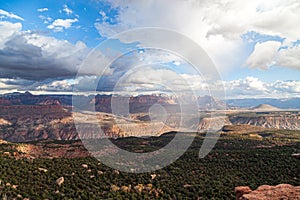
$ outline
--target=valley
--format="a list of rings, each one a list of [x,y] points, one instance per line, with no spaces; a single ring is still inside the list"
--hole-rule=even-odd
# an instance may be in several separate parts
[[[248,126],[243,127],[231,125],[225,129],[214,149],[203,159],[198,159],[198,152],[203,140],[205,133],[197,135],[193,143],[186,153],[175,162],[168,167],[149,173],[138,174],[121,172],[110,168],[102,164],[96,159],[87,155],[80,141],[41,141],[25,143],[11,143],[2,141],[0,153],[1,174],[0,179],[0,197],[23,199],[25,198],[34,199],[73,199],[127,199],[179,199],[183,198],[196,199],[236,199],[235,186],[249,186],[253,189],[265,184],[276,185],[283,183],[298,185],[300,180],[299,171],[300,135],[299,131],[282,131],[259,129],[254,132],[262,137],[253,136],[253,130]],[[134,152],[151,152],[164,146],[173,138],[175,133],[169,132],[158,137],[142,138],[131,137],[112,139],[113,143],[123,149]],[[181,134],[187,134],[187,138],[189,133],[177,133]],[[295,195],[293,199],[298,199]]]
[[[236,110],[220,111],[205,111],[199,112],[200,119],[196,116],[179,113],[173,113],[168,115],[163,119],[155,113],[150,116],[149,113],[134,113],[127,116],[117,116],[111,113],[95,112],[97,113],[85,112],[72,112],[71,107],[58,105],[16,105],[12,106],[0,106],[0,138],[12,142],[21,142],[50,139],[57,140],[74,140],[82,138],[121,137],[138,136],[136,137],[153,136],[158,136],[166,132],[173,131],[185,131],[196,130],[200,132],[205,132],[209,130],[220,131],[224,125],[248,125],[268,128],[290,130],[300,130],[300,111],[283,110],[271,111]],[[78,134],[76,130],[75,122],[85,126],[85,131]],[[94,130],[94,125],[100,125],[101,130]],[[184,126],[180,126],[179,124],[183,117]]]
[[[268,184],[270,188],[284,187],[281,191],[285,190],[292,199],[298,199],[297,187],[291,188],[300,184],[299,170],[300,138],[300,111],[296,109],[282,109],[264,104],[248,108],[230,107],[224,111],[224,102],[210,97],[198,98],[199,108],[198,115],[191,114],[187,108],[187,113],[179,112],[180,108],[175,99],[159,96],[142,96],[129,98],[129,114],[125,115],[114,113],[109,106],[110,97],[105,95],[93,100],[85,99],[89,106],[95,104],[96,113],[88,109],[79,111],[75,110],[68,96],[40,96],[27,93],[20,95],[6,96],[7,101],[0,102],[0,177],[0,197],[10,199],[170,199],[235,199],[239,195],[245,197],[263,195],[268,192],[265,187],[259,186]],[[103,139],[108,139],[120,149],[139,154],[153,152],[169,144],[178,133],[183,141],[195,136],[193,143],[179,159],[167,167],[147,173],[138,174],[121,172],[107,167],[97,159],[117,153],[107,146]],[[199,159],[199,151],[206,137],[217,138],[217,143],[209,154],[203,158]],[[102,145],[101,150],[89,148],[95,144]],[[158,110],[153,110],[153,105],[159,105]],[[178,122],[183,122],[184,126],[179,126]],[[291,185],[283,185],[275,186],[283,183]],[[123,162],[124,167],[129,163]],[[173,150],[179,150],[179,146]]]

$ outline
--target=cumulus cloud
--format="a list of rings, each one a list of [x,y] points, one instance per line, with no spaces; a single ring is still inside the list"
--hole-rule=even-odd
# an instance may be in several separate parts
[[[22,23],[0,22],[0,79],[3,78],[11,80],[9,83],[5,82],[6,85],[17,85],[12,83],[12,79],[39,82],[27,89],[34,90],[34,87],[38,87],[42,84],[50,83],[52,80],[57,81],[62,85],[66,82],[60,80],[62,79],[72,79],[78,74],[79,77],[98,75],[100,74],[105,75],[111,74],[112,69],[108,68],[105,72],[102,73],[104,67],[108,65],[109,56],[113,56],[114,52],[110,51],[105,55],[100,50],[96,49],[92,51],[85,43],[78,41],[74,44],[71,43],[65,40],[59,40],[53,37],[46,36],[30,31],[22,31]],[[26,86],[28,83],[18,81]],[[57,86],[57,84],[53,84],[52,90]],[[43,89],[46,90],[44,85]],[[84,65],[84,67],[79,66]],[[72,81],[67,82],[71,83]]]
[[[0,21],[0,49],[4,47],[5,43],[15,34],[19,32],[22,28],[22,24],[20,23],[12,23],[4,21]]]
[[[228,99],[229,98],[263,98],[268,97],[279,98],[283,98],[300,97],[300,81],[284,81],[280,80],[273,82],[265,82],[255,77],[247,77],[244,79],[242,79],[224,82],[225,87]]]
[[[300,69],[300,49],[299,44],[283,48],[281,43],[276,41],[266,41],[268,42],[261,43],[257,43],[254,50],[250,56],[247,60],[245,64],[247,66],[254,68],[268,69],[269,67],[274,66],[288,67],[294,69]]]
[[[300,97],[300,81],[284,81],[280,80],[273,82],[265,82],[255,77],[248,77],[241,79],[229,81],[225,81],[222,83],[207,84],[202,79],[197,76],[188,74],[179,74],[167,69],[154,69],[148,67],[139,72],[131,74],[124,80],[120,79],[113,90],[102,90],[101,83],[98,85],[99,77],[95,76],[83,76],[67,79],[54,78],[36,82],[32,80],[0,78],[0,92],[2,93],[16,91],[26,91],[28,90],[35,93],[65,93],[72,94],[74,88],[81,94],[95,94],[95,90],[97,86],[100,93],[104,93],[111,94],[111,93],[127,95],[163,93],[169,93],[184,94],[189,91],[193,91],[198,95],[202,96],[211,94],[210,91],[214,91],[214,94],[224,86],[227,94],[226,97],[231,99],[238,98],[263,98],[267,97],[272,98],[287,98]],[[220,98],[224,98],[224,96],[220,96]],[[150,76],[145,76],[146,73]],[[102,79],[102,81],[108,81],[106,80]]]
[[[0,78],[0,90],[4,90],[6,91],[10,89],[15,89],[19,87],[19,85],[13,83],[13,82],[15,79]]]
[[[76,69],[81,62],[82,57],[85,50],[81,48],[80,43],[73,45],[67,42],[61,41],[56,41],[52,38],[36,35],[32,33],[23,33],[11,38],[11,40],[7,41],[5,46],[6,47],[0,50],[0,59],[2,60],[0,67],[1,77],[22,77],[28,79],[43,79],[52,77],[69,76],[74,76],[76,73]],[[55,42],[49,45],[48,42]],[[35,45],[35,43],[40,43],[40,45]]]
[[[261,43],[257,43],[254,50],[246,62],[246,65],[252,68],[255,68],[268,69],[268,67],[274,65],[276,62],[274,60],[277,53],[281,44],[280,42],[272,41],[266,41],[268,42]]]
[[[209,38],[207,36],[208,31],[210,30],[211,26],[207,21],[205,17],[207,12],[204,8],[203,2],[197,1],[180,1],[176,0],[174,1],[168,0],[166,1],[150,1],[146,3],[139,1],[133,1],[129,4],[126,5],[123,1],[111,1],[112,6],[119,8],[119,13],[116,20],[117,23],[112,24],[108,23],[95,23],[95,26],[101,35],[106,37],[113,36],[114,34],[134,28],[149,27],[159,27],[176,31],[185,35],[197,42],[209,55],[213,59],[217,65],[218,69],[222,72],[229,71],[227,70],[235,64],[239,59],[232,56],[232,54],[243,53],[241,48],[242,42],[240,41],[233,41],[227,40],[222,36],[216,35]],[[123,41],[126,42],[133,42],[131,41]]]
[[[72,19],[57,19],[51,24],[46,27],[49,29],[54,29],[54,31],[60,32],[71,27],[73,23],[78,22],[78,19],[76,18]]]
[[[186,1],[176,0],[154,1],[136,1],[108,0],[118,12],[116,16],[112,16],[100,10],[101,20],[96,21],[94,25],[102,36],[108,37],[125,30],[142,27],[159,27],[174,30],[187,36],[203,47],[216,64],[221,73],[237,71],[230,69],[238,63],[242,64],[249,53],[241,36],[251,31],[268,36],[278,36],[285,39],[284,43],[273,41],[260,42],[256,44],[253,51],[245,64],[250,67],[266,69],[271,66],[277,65],[296,69],[300,69],[300,46],[292,43],[300,39],[298,22],[300,1],[294,0],[259,0],[249,1],[227,0],[214,0],[206,1],[190,0]],[[90,50],[84,43],[79,41],[75,44],[66,41],[45,36],[29,31],[22,31],[22,24],[0,21],[0,78],[10,79],[0,81],[0,86],[15,89],[26,89],[44,91],[71,91],[73,84],[80,83],[82,91],[91,91],[97,79],[94,75],[102,74],[103,67],[109,64],[107,56],[120,53],[121,52],[108,52],[105,56],[99,51],[94,51],[86,58]],[[112,91],[116,83],[120,83],[120,89],[126,89],[130,91],[135,91],[163,89],[160,85],[170,86],[183,91],[187,86],[197,90],[205,90],[208,86],[214,90],[218,90],[224,84],[230,96],[236,97],[271,96],[278,96],[282,94],[299,95],[299,81],[278,81],[274,83],[268,83],[253,77],[221,83],[209,84],[205,83],[197,76],[183,72],[179,74],[167,69],[146,67],[141,71],[127,76],[126,80],[120,81],[121,76],[130,70],[129,66],[150,63],[147,59],[156,60],[165,63],[171,62],[176,66],[180,66],[182,61],[166,54],[148,56],[141,55],[137,57],[120,59],[118,63],[104,72],[105,76],[102,80],[105,84],[104,91]],[[47,28],[56,31],[62,31],[69,28],[78,21],[78,17],[73,19],[58,19],[54,20],[41,16],[40,18],[49,23]],[[23,19],[15,14],[0,10],[0,18]],[[81,79],[73,79],[83,60],[85,68],[81,70]],[[74,12],[65,4],[62,11],[69,16]],[[134,37],[127,41],[119,38],[123,43],[136,42]],[[19,85],[11,80],[19,76]],[[41,8],[37,11],[46,11],[46,8]]]
[[[154,69],[150,67],[143,67],[143,69],[136,72],[130,74],[124,79],[122,78],[118,81],[116,90],[120,89],[123,91],[137,92],[138,91],[177,91],[188,90],[188,82],[179,74],[171,70],[167,69]]]
[[[230,38],[238,38],[241,34],[245,34],[249,31],[254,31],[266,35],[279,36],[283,38],[288,38],[292,40],[298,40],[300,28],[295,25],[299,16],[299,1],[293,0],[285,0],[287,1],[279,0],[272,1],[258,0],[245,2],[232,0],[225,0],[224,3],[216,6],[216,12],[211,12],[209,18],[212,22],[213,27],[209,32],[209,34],[220,34]],[[212,21],[210,17],[212,17]]]
[[[29,86],[30,86],[35,83],[35,81],[22,79],[20,78],[12,78],[14,79],[8,78],[0,78],[0,93],[5,93],[14,92],[20,89],[23,89]]]
[[[159,90],[163,91],[163,88],[170,87],[171,89],[175,87],[175,90],[180,90],[187,89],[187,85],[191,86],[199,84],[201,80],[197,80],[192,76],[199,77],[196,69],[182,58],[171,53],[161,50],[139,49],[141,50],[134,51],[128,54],[122,55],[115,60],[108,69],[104,70],[105,76],[101,77],[98,89],[102,91],[110,91],[121,90],[126,91]],[[90,64],[83,65],[89,67]],[[192,82],[188,84],[187,80]],[[115,88],[117,84],[119,88]]]
[[[66,91],[71,92],[72,90],[72,88],[74,84],[73,80],[63,79],[65,80],[53,80],[52,82],[44,84],[40,84],[39,86],[35,86],[35,89],[33,90],[45,91],[50,92],[48,91],[57,92],[57,91],[62,92]]]
[[[19,16],[14,14],[15,13],[8,12],[4,10],[0,9],[0,19],[5,18],[10,18],[19,20],[24,21],[24,19],[23,18]]]
[[[295,69],[300,69],[300,46],[299,44],[297,45],[283,49],[281,49],[278,53],[276,58],[277,64],[281,66],[286,66]]]
[[[52,37],[43,36],[33,32],[27,31],[22,31],[22,26],[20,23],[0,22],[0,57],[1,61],[0,66],[0,78],[10,78],[19,77],[23,79],[34,80],[41,80],[51,78],[75,76],[80,65],[86,57],[90,50],[83,42],[79,41],[74,45],[64,40],[59,40]],[[101,52],[96,51],[90,59],[95,59],[91,62],[99,63],[98,60],[102,58]],[[92,73],[91,68],[89,73],[86,68],[82,73],[87,74]],[[85,61],[89,62],[89,60]]]
[[[263,35],[274,36],[278,36],[288,41],[296,41],[300,39],[300,27],[295,25],[300,17],[299,8],[300,2],[296,0],[272,0],[268,1],[262,0],[247,1],[229,0],[224,0],[220,2],[219,0],[201,1],[196,0],[184,1],[177,0],[155,1],[148,1],[147,3],[140,1],[131,1],[130,3],[118,0],[108,0],[112,6],[119,9],[119,11],[114,24],[96,22],[95,26],[101,35],[108,37],[125,30],[141,27],[158,27],[170,29],[177,31],[186,35],[203,47],[216,64],[221,73],[225,73],[237,65],[243,63],[243,57],[247,56],[248,52],[246,52],[244,47],[245,43],[242,41],[241,36],[252,31]],[[266,57],[272,57],[274,52],[268,51]],[[252,67],[257,67],[254,62]],[[288,65],[296,65],[292,63]],[[260,68],[262,66],[258,63]]]

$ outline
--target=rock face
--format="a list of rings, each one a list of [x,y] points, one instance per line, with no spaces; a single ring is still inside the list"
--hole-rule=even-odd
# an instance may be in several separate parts
[[[55,99],[47,99],[49,100],[42,101],[37,104],[39,105],[61,105],[61,102],[59,100]]]
[[[155,104],[159,104],[170,109],[174,107],[176,108],[177,103],[175,98],[159,95],[144,95],[132,97],[123,97],[119,96],[117,97],[110,95],[97,95],[94,99],[89,102],[95,105],[95,107],[96,111],[101,112],[111,113],[113,112],[111,106],[113,103],[116,107],[119,104],[128,104],[129,106],[129,112],[131,113],[148,112],[150,107],[154,105]]]
[[[48,139],[61,140],[70,140],[95,138],[108,137],[148,136],[158,136],[164,133],[177,130],[178,115],[171,115],[166,122],[161,122],[159,118],[151,118],[146,114],[134,114],[126,118],[106,113],[101,113],[97,114],[97,120],[95,120],[87,114],[83,114],[78,117],[76,113],[70,113],[69,108],[61,105],[15,105],[11,106],[0,106],[0,138],[12,142],[23,142]],[[187,119],[189,127],[193,127],[193,130],[197,129],[200,133],[210,130],[216,131],[242,133],[251,131],[254,132],[264,130],[267,128],[272,128],[294,130],[300,129],[300,115],[296,114],[278,115],[274,117],[267,115],[261,115],[251,114],[252,116],[245,116],[237,114],[229,116],[205,117],[199,121],[198,119]],[[83,131],[76,129],[73,116],[81,119],[81,123],[85,124]],[[95,125],[100,123],[102,131],[95,131]]]
[[[0,126],[10,125],[12,124],[8,121],[2,118],[0,118]]]
[[[249,125],[258,126],[266,128],[287,129],[288,130],[300,130],[300,115],[298,114],[285,114],[273,116],[268,114],[269,115],[261,116],[233,116],[229,118],[232,124],[237,124],[235,125],[244,124]]]
[[[159,135],[174,130],[162,122],[158,121],[152,122],[145,122],[137,120],[132,120],[128,118],[117,117],[111,114],[101,113],[97,114],[97,120],[95,120],[87,114],[80,115],[77,119],[80,118],[82,122],[78,122],[84,124],[82,131],[76,129],[72,113],[62,106],[58,105],[16,105],[12,106],[0,106],[0,138],[12,142],[22,142],[53,139],[54,140],[69,140],[99,138],[106,136],[111,137],[143,136]],[[94,126],[100,123],[102,131],[96,127]]]
[[[294,186],[287,184],[280,184],[276,186],[263,185],[257,188],[256,190],[252,191],[249,187],[245,186],[239,186],[235,188],[236,195],[236,199],[239,200],[291,200],[299,200],[300,198],[300,186]]]
[[[172,96],[162,95],[143,95],[126,97],[124,96],[100,95],[95,95],[97,96],[81,97],[86,101],[95,106],[96,111],[110,113],[112,112],[111,105],[112,101],[124,102],[129,104],[130,113],[147,112],[152,105],[157,104],[162,105],[168,109],[174,110],[180,110],[179,104],[177,98]],[[72,95],[33,95],[29,92],[21,93],[16,92],[3,95],[0,98],[0,106],[23,105],[55,105],[72,106]],[[198,103],[200,110],[212,110],[225,109],[227,105],[225,102],[210,96],[205,96],[201,97],[198,97],[198,99],[191,99],[191,97],[188,97],[189,101],[183,103],[188,105],[192,102],[193,103]]]
[[[164,133],[174,130],[162,122],[156,121],[158,122],[146,122],[134,120],[127,118],[118,117],[111,114],[101,113],[97,114],[97,120],[91,115],[80,113],[76,113],[76,114],[77,130],[78,134],[81,139],[86,139],[108,137],[114,138],[121,137],[127,137],[134,136],[138,137],[145,136],[158,136]],[[102,131],[99,131],[99,124],[100,126]]]
[[[224,125],[231,125],[231,123],[228,118],[229,117],[223,116],[218,116],[220,117],[204,118],[201,120],[200,120],[198,128],[199,132],[205,132],[209,130],[213,131],[217,131],[221,130]]]
[[[97,111],[101,111],[106,113],[99,113],[97,121],[85,116],[82,117],[82,122],[87,125],[79,136],[74,123],[74,117],[75,113],[70,113],[72,100],[70,95],[33,95],[28,92],[25,93],[13,93],[0,96],[0,138],[12,142],[22,142],[51,139],[58,140],[74,140],[82,138],[99,138],[105,136],[111,137],[146,136],[157,136],[170,131],[177,131],[178,125],[180,121],[180,111],[180,106],[175,98],[169,96],[159,95],[143,95],[134,97],[113,97],[110,95],[98,95],[95,97],[87,97],[83,101],[89,105],[94,104]],[[200,132],[204,132],[210,130],[217,131],[221,129],[223,125],[249,125],[251,129],[255,130],[259,127],[295,130],[300,130],[300,112],[266,111],[275,108],[265,105],[259,106],[260,111],[251,110],[246,113],[238,113],[230,115],[227,117],[219,117],[218,113],[211,118],[208,114],[213,111],[206,111],[213,109],[224,109],[227,105],[222,101],[218,100],[210,96],[204,96],[197,99],[192,99],[193,102],[198,101],[200,108],[207,117],[202,118],[199,124],[199,118],[184,118],[184,129],[189,130],[189,128]],[[111,115],[111,103],[117,98],[117,102],[129,103],[130,116],[123,116],[121,111],[121,116]],[[165,121],[160,117],[160,113],[152,115],[149,114],[149,110],[154,104],[159,104],[171,114]],[[102,131],[95,132],[94,125],[100,123]],[[197,110],[199,108],[189,107],[189,109]],[[221,131],[231,131],[225,128]],[[120,109],[124,109],[122,103]]]
[[[240,200],[244,194],[250,194],[248,193],[252,192],[251,188],[247,186],[239,186],[235,188],[236,198],[236,200]]]
[[[13,142],[19,142],[32,141],[44,139],[69,140],[72,139],[77,139],[77,135],[76,131],[71,114],[64,107],[56,105],[16,105],[12,106],[0,106],[0,139],[2,139]]]
[[[12,102],[5,98],[0,98],[0,105],[7,106],[12,105]]]

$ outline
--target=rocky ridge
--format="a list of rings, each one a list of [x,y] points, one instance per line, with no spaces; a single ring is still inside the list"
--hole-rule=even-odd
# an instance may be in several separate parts
[[[300,115],[298,114],[292,114],[288,113],[286,114],[274,115],[274,116],[267,114],[269,115],[253,116],[240,116],[238,115],[229,117],[230,122],[233,124],[239,125],[241,124],[257,126],[267,128],[285,129],[288,130],[300,130]]]
[[[259,187],[255,190],[251,190],[251,188],[247,186],[239,186],[235,188],[236,198],[236,200],[288,200],[299,200],[300,198],[300,186],[294,186],[287,184],[280,184],[275,186],[263,185]]]

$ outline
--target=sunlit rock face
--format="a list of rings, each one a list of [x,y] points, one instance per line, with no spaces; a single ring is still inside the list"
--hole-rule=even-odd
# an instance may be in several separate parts
[[[239,186],[235,188],[236,195],[236,199],[239,200],[280,200],[285,199],[294,200],[298,200],[300,196],[300,186],[294,186],[287,184],[280,184],[276,186],[263,185],[252,191],[248,186]]]

